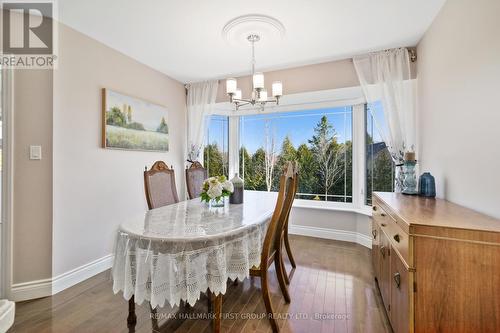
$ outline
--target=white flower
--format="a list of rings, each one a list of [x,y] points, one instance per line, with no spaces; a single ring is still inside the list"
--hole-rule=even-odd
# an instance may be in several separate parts
[[[227,191],[232,193],[234,190],[233,183],[229,181],[225,181],[222,185],[223,189]]]
[[[211,184],[211,187],[208,189],[207,194],[209,197],[213,199],[218,197],[222,195],[223,188],[221,184],[219,183],[215,184]]]

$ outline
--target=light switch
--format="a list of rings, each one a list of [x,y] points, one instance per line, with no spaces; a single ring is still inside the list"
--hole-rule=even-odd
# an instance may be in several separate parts
[[[42,151],[41,146],[34,145],[30,145],[30,160],[41,160],[42,158]]]

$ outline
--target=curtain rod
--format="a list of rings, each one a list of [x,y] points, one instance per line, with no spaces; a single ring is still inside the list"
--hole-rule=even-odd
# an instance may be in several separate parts
[[[409,58],[411,62],[416,62],[417,60],[417,53],[415,49],[413,48],[405,48],[407,49],[409,54]],[[386,49],[384,50],[380,50],[383,51],[388,51],[391,49]],[[350,58],[351,62],[353,61],[353,58]],[[374,52],[371,52],[368,54],[372,53],[376,53]]]
[[[188,89],[190,87],[190,83],[186,84],[184,84],[185,89]],[[218,78],[217,83],[220,84],[220,79],[219,80]]]

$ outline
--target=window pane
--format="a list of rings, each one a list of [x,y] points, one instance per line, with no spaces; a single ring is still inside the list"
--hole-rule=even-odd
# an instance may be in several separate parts
[[[245,182],[245,189],[267,191],[277,191],[279,186],[279,179],[286,161],[296,160],[300,163],[299,186],[297,198],[315,200],[346,202],[352,202],[352,106],[344,107],[302,111],[244,116],[240,117],[240,173]]]
[[[385,143],[382,138],[379,132],[387,132],[386,125],[381,102],[366,104],[366,155],[366,205],[372,205],[372,191],[379,191],[390,192],[394,191],[394,179],[395,169],[394,164]]]
[[[227,116],[221,116],[215,115],[210,117],[208,124],[207,136],[204,151],[204,163],[208,173],[209,177],[224,175],[228,178],[228,148],[229,126],[229,121]]]

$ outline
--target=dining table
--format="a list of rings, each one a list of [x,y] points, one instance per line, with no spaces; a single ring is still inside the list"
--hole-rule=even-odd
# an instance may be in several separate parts
[[[129,303],[129,311],[127,321],[129,328],[136,326],[135,304],[149,303],[152,311],[165,306],[178,306],[183,302],[193,306],[204,292],[213,299],[213,326],[215,333],[221,330],[222,306],[222,298],[226,291],[228,279],[241,281],[249,277],[250,268],[259,266],[261,251],[268,223],[273,213],[277,198],[277,192],[245,191],[243,204],[230,204],[227,198],[224,207],[213,207],[197,198],[150,210],[124,220],[117,231],[112,272],[114,294],[122,292],[123,296]]]

